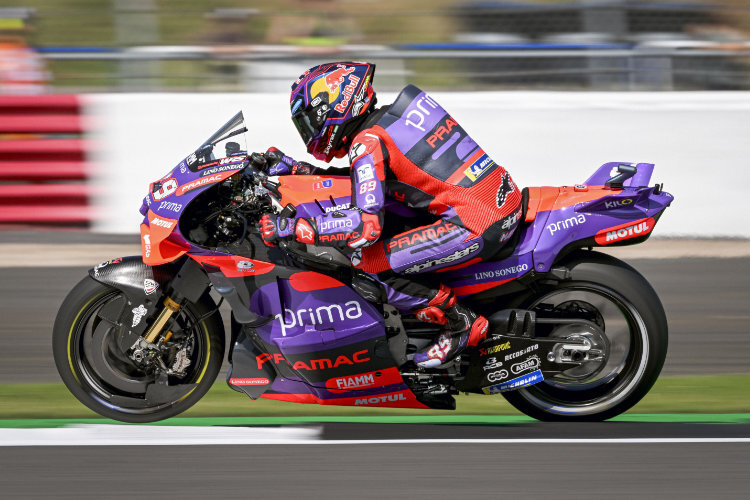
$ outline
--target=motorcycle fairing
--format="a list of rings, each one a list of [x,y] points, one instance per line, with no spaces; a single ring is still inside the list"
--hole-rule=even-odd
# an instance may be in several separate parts
[[[389,350],[382,313],[348,286],[333,277],[312,271],[272,264],[236,256],[194,256],[204,266],[217,290],[228,299],[238,320],[242,320],[242,307],[254,318],[267,318],[264,324],[245,327],[238,335],[232,350],[232,370],[227,378],[231,387],[252,397],[289,398],[322,404],[348,404],[345,398],[368,398],[367,405],[423,408],[403,381]],[[242,262],[252,262],[253,267],[249,269]]]
[[[604,186],[578,185],[574,187],[529,187],[529,200],[524,222],[519,226],[520,236],[518,243],[510,256],[500,260],[481,263],[445,272],[442,277],[445,283],[453,288],[459,296],[474,295],[508,283],[532,271],[548,272],[554,263],[569,249],[591,246],[624,245],[639,243],[648,238],[661,214],[673,199],[672,195],[661,191],[659,187],[635,187],[625,186],[621,189],[614,189]],[[648,183],[653,169],[653,164],[638,164],[644,169],[628,180],[624,184]],[[590,179],[601,180],[623,162],[604,163]]]
[[[199,194],[215,184],[222,182],[241,170],[246,162],[224,165],[228,170],[212,175],[204,176],[214,169],[193,171],[185,167],[185,159],[168,176],[174,188],[158,197],[159,189],[146,196],[141,209],[144,219],[141,228],[142,255],[145,263],[151,265],[157,265],[169,262],[194,249],[205,254],[206,250],[193,245],[181,234],[178,222],[181,213]],[[160,199],[152,201],[155,195]]]
[[[157,216],[153,211],[149,210],[145,217],[148,224],[142,223],[140,227],[143,262],[148,265],[158,265],[167,263],[175,260],[186,253],[191,249],[190,244],[181,238],[169,238],[179,222],[175,219],[171,219]]]
[[[310,175],[312,176],[288,175],[278,177],[278,190],[281,195],[280,203],[282,207],[290,203],[297,208],[296,217],[311,217],[349,207],[351,200],[351,182],[349,177]]]
[[[515,280],[533,269],[534,265],[531,252],[521,255],[513,255],[500,261],[491,261],[478,263],[468,267],[439,274],[446,284],[452,288],[457,295],[464,296],[477,294]]]
[[[414,393],[407,388],[388,392],[383,392],[372,394],[357,394],[352,391],[353,396],[330,398],[313,393],[305,392],[305,387],[301,387],[300,383],[289,380],[285,382],[282,388],[283,392],[274,392],[264,393],[261,397],[265,399],[269,399],[290,402],[325,405],[383,407],[400,408],[430,409],[432,408],[418,401]]]
[[[655,222],[673,199],[671,195],[660,191],[658,187],[625,187],[621,190],[611,190],[601,186],[585,186],[588,190],[597,196],[586,202],[578,200],[574,203],[569,203],[572,188],[564,187],[560,189],[559,199],[562,203],[556,203],[549,211],[539,211],[530,228],[526,228],[518,248],[518,253],[533,252],[535,269],[546,273],[568,248],[577,248],[615,244],[632,244],[641,242],[648,238],[653,230]],[[628,238],[596,240],[596,235],[619,229],[626,226],[636,225],[637,232],[631,230]],[[620,205],[625,200],[631,200],[630,204]]]
[[[140,210],[144,218],[141,227],[142,256],[147,265],[158,265],[172,261],[187,253],[222,255],[192,244],[181,232],[178,222],[183,212],[196,197],[208,189],[240,172],[248,163],[248,156],[244,150],[230,155],[227,149],[227,156],[216,158],[213,153],[226,141],[220,138],[230,138],[232,130],[238,130],[244,120],[242,112],[238,113],[208,139],[201,147],[178,163],[174,168],[161,178],[149,185],[149,193],[144,197]],[[206,157],[199,156],[198,151],[203,151]]]
[[[191,258],[205,267],[209,266],[218,268],[223,275],[229,278],[242,278],[263,275],[271,272],[275,269],[276,265],[272,263],[241,256],[237,255],[224,255],[191,255]]]

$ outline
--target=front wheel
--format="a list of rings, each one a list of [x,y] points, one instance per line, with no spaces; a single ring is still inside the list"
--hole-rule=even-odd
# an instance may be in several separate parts
[[[520,304],[522,308],[536,311],[538,317],[550,316],[581,317],[598,326],[577,332],[569,325],[548,329],[537,334],[562,338],[574,338],[587,335],[597,354],[577,368],[549,378],[534,386],[502,394],[515,408],[536,419],[548,421],[599,421],[611,418],[629,409],[642,399],[656,381],[665,360],[667,349],[667,321],[660,300],[648,282],[633,268],[614,258],[594,252],[579,252],[565,264],[571,271],[571,280],[544,289]]]
[[[134,307],[120,290],[102,284],[87,276],[69,293],[58,312],[53,331],[53,352],[57,368],[64,383],[76,398],[91,409],[106,417],[126,422],[151,422],[171,417],[184,411],[193,405],[209,390],[221,367],[225,347],[224,330],[212,299],[206,294],[196,303],[186,303],[175,317],[170,329],[169,340],[162,342],[158,364],[168,370],[153,369],[156,363],[148,365],[136,359],[129,349],[133,342],[120,320],[123,311]]]

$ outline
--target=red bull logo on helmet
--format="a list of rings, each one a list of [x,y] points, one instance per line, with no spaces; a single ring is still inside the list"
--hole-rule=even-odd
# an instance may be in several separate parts
[[[346,80],[347,76],[354,72],[356,68],[352,67],[347,68],[344,64],[339,64],[335,70],[320,77],[310,86],[310,97],[316,97],[323,93],[328,94],[328,103],[335,103],[339,98],[341,94],[342,88]],[[349,78],[355,78],[353,76]]]
[[[339,64],[335,70],[327,74],[323,77],[326,85],[328,88],[331,94],[337,92],[340,86],[344,83],[346,76],[354,72],[356,67],[347,68],[345,65]]]

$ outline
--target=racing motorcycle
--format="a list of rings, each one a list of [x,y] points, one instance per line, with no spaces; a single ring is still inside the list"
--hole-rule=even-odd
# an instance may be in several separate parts
[[[441,263],[440,278],[469,306],[490,319],[488,338],[450,363],[431,369],[418,368],[409,358],[437,336],[439,326],[424,323],[388,304],[378,282],[354,267],[344,251],[292,242],[269,248],[263,243],[256,226],[262,214],[272,211],[287,216],[312,216],[349,207],[352,186],[348,177],[319,175],[269,176],[263,171],[264,158],[241,145],[247,131],[241,111],[157,182],[152,183],[140,209],[142,255],[117,258],[96,265],[70,292],[58,312],[52,336],[56,366],[67,387],[83,404],[104,416],[127,422],[151,422],[177,415],[193,405],[208,391],[220,371],[225,351],[225,322],[230,325],[227,384],[250,397],[302,403],[373,407],[455,409],[454,394],[503,395],[517,410],[541,420],[605,420],[628,410],[648,392],[660,373],[667,351],[667,322],[660,300],[648,282],[632,267],[592,248],[643,243],[673,198],[658,185],[648,187],[654,164],[606,163],[582,184],[559,187],[530,187],[523,190],[523,208],[515,235],[493,260],[462,267]],[[390,211],[384,227],[399,231],[424,223],[402,204]]]

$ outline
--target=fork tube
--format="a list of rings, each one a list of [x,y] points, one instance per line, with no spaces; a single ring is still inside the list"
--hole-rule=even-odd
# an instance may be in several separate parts
[[[153,323],[144,336],[145,340],[150,343],[153,343],[161,332],[165,325],[172,316],[172,315],[180,310],[180,305],[169,297],[166,297],[164,301],[164,308],[159,315],[154,323]]]

